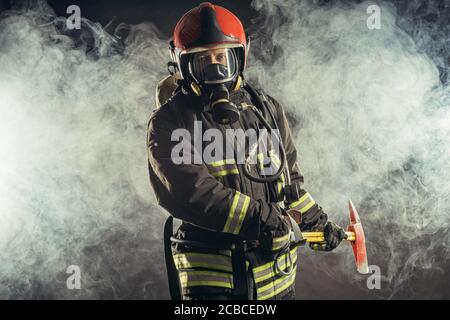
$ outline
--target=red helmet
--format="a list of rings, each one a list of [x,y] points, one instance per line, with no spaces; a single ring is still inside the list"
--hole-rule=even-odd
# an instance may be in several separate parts
[[[237,62],[233,66],[232,70],[228,70],[230,78],[228,80],[232,78],[236,88],[236,82],[240,82],[245,67],[247,51],[247,42],[245,32],[241,22],[235,15],[225,8],[205,2],[187,12],[178,22],[175,28],[171,45],[172,58],[176,62],[182,78],[190,82],[194,82],[201,86],[201,81],[199,76],[195,74],[195,63],[191,61],[194,54],[208,50],[215,49],[227,49],[234,57]]]

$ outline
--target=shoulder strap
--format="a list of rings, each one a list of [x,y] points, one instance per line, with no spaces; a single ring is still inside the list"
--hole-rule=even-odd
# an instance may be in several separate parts
[[[169,216],[165,223],[164,228],[164,247],[166,267],[169,286],[169,290],[172,300],[181,300],[181,294],[180,285],[179,281],[178,274],[172,254],[171,247],[171,242],[170,238],[172,237],[173,233],[173,217]]]

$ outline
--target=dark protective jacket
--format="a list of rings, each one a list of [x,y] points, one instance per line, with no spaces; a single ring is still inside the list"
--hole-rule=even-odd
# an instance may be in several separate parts
[[[295,271],[288,275],[284,275],[275,268],[275,262],[283,269],[295,267],[297,254],[295,247],[289,246],[290,235],[277,226],[281,221],[282,206],[280,200],[283,196],[284,174],[276,181],[268,183],[259,183],[249,180],[243,173],[242,166],[235,157],[225,158],[210,162],[176,164],[172,159],[172,153],[175,147],[180,144],[180,138],[173,141],[172,134],[176,129],[184,129],[184,135],[201,137],[205,130],[213,128],[219,130],[226,136],[226,129],[259,129],[264,128],[252,109],[248,108],[240,113],[240,120],[230,125],[220,125],[212,119],[211,111],[204,107],[201,98],[178,89],[172,97],[152,114],[149,122],[147,139],[150,180],[159,204],[173,216],[183,221],[176,234],[177,238],[217,245],[217,248],[203,248],[179,244],[173,246],[173,256],[178,272],[183,295],[205,295],[224,292],[233,293],[233,265],[229,245],[237,239],[259,240],[261,245],[246,253],[247,263],[247,272],[251,275],[256,299],[279,299],[292,292],[295,281]],[[302,185],[303,179],[297,165],[297,156],[288,122],[282,107],[275,99],[267,96],[282,137],[292,182]],[[301,230],[312,230],[318,221],[321,209],[307,192],[301,189],[299,200],[284,205],[300,210],[302,214]],[[250,94],[243,88],[230,94],[230,100],[237,105],[256,105]],[[210,142],[190,140],[192,151],[202,152]],[[270,241],[262,240],[265,227],[271,224]],[[269,152],[272,161],[276,165],[280,163],[277,150]],[[201,133],[195,133],[194,121],[201,121]],[[253,175],[259,175],[259,164],[251,167]],[[223,144],[228,142],[225,138]]]

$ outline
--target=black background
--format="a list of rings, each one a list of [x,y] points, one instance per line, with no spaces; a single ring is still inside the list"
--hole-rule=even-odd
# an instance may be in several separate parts
[[[156,25],[166,36],[170,36],[177,21],[185,12],[204,1],[192,0],[129,0],[125,1],[111,0],[52,0],[47,1],[55,11],[57,16],[66,16],[66,10],[69,5],[77,5],[80,7],[82,16],[92,21],[99,22],[104,26],[110,22],[114,24],[122,22],[136,24],[150,21]],[[233,12],[235,12],[242,21],[244,25],[248,25],[255,12],[250,6],[251,0],[227,1],[220,0],[214,2],[214,4],[223,5]],[[5,9],[9,9],[15,3],[8,0],[0,0],[0,10]]]
[[[57,16],[69,16],[66,12],[68,6],[75,5],[80,6],[82,16],[94,22],[99,22],[104,26],[109,25],[106,31],[111,31],[120,23],[137,24],[145,22],[152,22],[166,38],[171,37],[175,25],[182,15],[195,6],[206,1],[196,0],[78,0],[48,0],[47,2],[54,9]],[[395,4],[399,18],[405,18],[410,26],[410,30],[406,30],[414,39],[414,34],[419,26],[434,24],[439,21],[437,28],[443,30],[450,30],[450,0],[387,0],[379,2],[389,2]],[[252,0],[216,0],[214,4],[222,5],[237,15],[241,20],[247,32],[253,36],[257,28],[257,13],[251,5]],[[450,63],[450,48],[441,47],[445,57],[445,68],[439,67],[441,81],[445,83],[448,78],[447,70]],[[0,12],[7,9],[11,9],[14,5],[29,1],[34,2],[40,0],[0,0]],[[328,6],[337,3],[343,4],[352,3],[361,3],[361,0],[317,0],[316,3],[322,6]],[[434,13],[427,12],[430,6],[439,7],[439,16]],[[439,42],[440,38],[431,40]],[[422,49],[429,53],[426,47]]]

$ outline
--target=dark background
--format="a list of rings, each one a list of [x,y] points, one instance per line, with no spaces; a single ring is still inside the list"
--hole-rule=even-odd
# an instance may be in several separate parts
[[[78,5],[81,9],[82,16],[94,22],[98,22],[107,27],[107,32],[113,32],[115,27],[120,23],[137,24],[144,22],[152,22],[165,37],[170,37],[177,22],[183,14],[203,1],[199,0],[103,0],[49,0],[47,1],[55,11],[57,16],[69,16],[66,12],[67,7],[71,5]],[[414,38],[417,28],[422,27],[437,28],[448,34],[450,30],[450,0],[388,0],[379,2],[389,2],[395,4],[400,26]],[[239,17],[247,31],[253,38],[258,37],[258,18],[256,10],[251,6],[252,0],[217,0],[212,3],[224,6]],[[448,78],[447,70],[450,63],[450,49],[441,43],[441,51],[447,59],[440,61],[433,59],[438,66],[441,80],[445,83]],[[0,0],[0,12],[13,7],[29,0]],[[322,6],[327,6],[337,3],[343,4],[350,3],[361,3],[361,0],[319,0],[315,2]],[[426,43],[423,50],[433,56],[427,49],[433,47]],[[439,8],[430,12],[429,7]],[[438,43],[442,39],[430,39]],[[38,0],[31,0],[32,3]]]
[[[104,26],[111,21],[114,24],[122,22],[132,24],[136,24],[150,21],[156,25],[166,36],[170,35],[177,21],[184,13],[198,4],[206,1],[184,0],[166,1],[156,0],[129,0],[125,1],[109,0],[52,0],[47,1],[54,9],[57,16],[66,16],[66,10],[69,5],[78,5],[81,9],[82,16],[92,21],[99,22]],[[226,6],[230,10],[236,13],[245,25],[248,25],[252,16],[255,13],[250,6],[251,0],[227,1],[214,1],[215,4]],[[0,10],[8,9],[19,1],[0,0]]]

